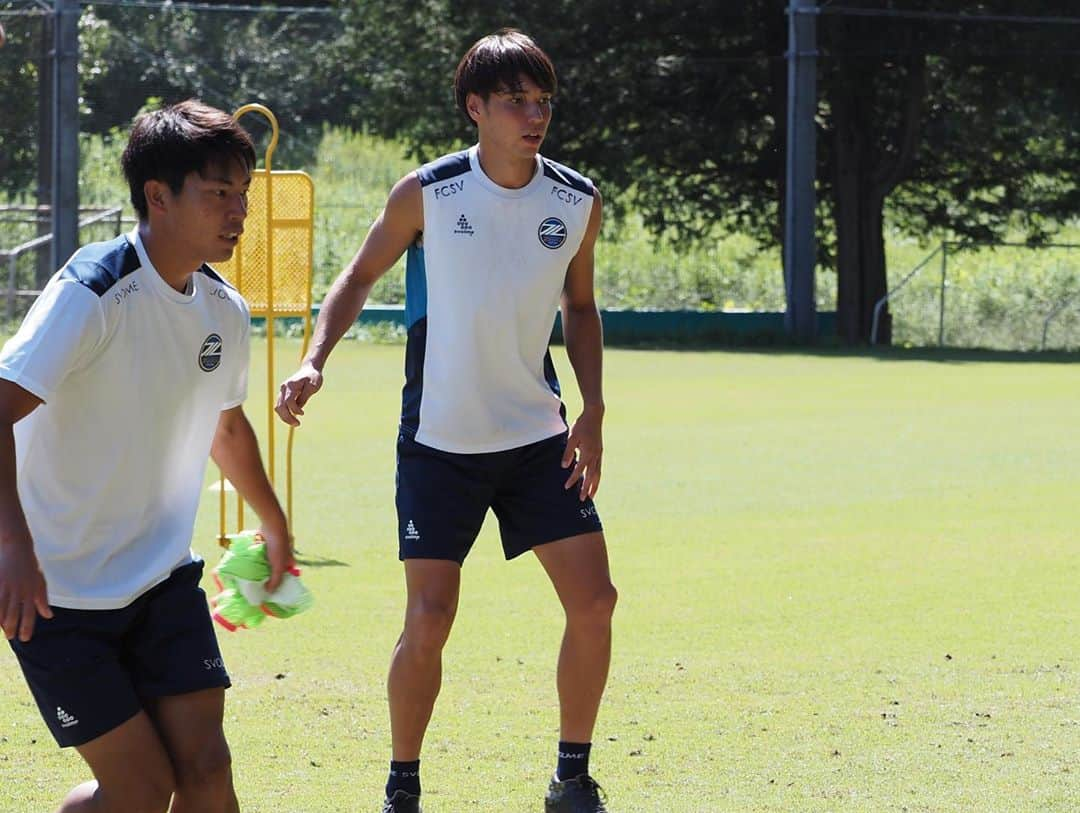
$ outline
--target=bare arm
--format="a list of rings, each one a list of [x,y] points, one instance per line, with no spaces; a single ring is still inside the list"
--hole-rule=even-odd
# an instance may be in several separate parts
[[[561,305],[564,342],[583,400],[582,413],[571,428],[563,465],[569,467],[577,455],[577,461],[566,483],[568,489],[580,480],[580,496],[582,500],[594,496],[599,486],[603,448],[602,439],[602,423],[605,409],[602,391],[602,358],[603,348],[602,327],[594,292],[594,250],[602,219],[602,199],[598,190],[594,190],[595,199],[585,235],[578,251],[568,267]]]
[[[24,642],[31,638],[37,615],[47,618],[53,617],[47,601],[47,588],[33,549],[33,542],[18,495],[16,477],[16,458],[13,426],[42,403],[38,398],[11,381],[0,379],[0,625],[9,641],[17,635]]]
[[[268,558],[272,572],[266,587],[271,592],[278,586],[285,571],[294,565],[291,542],[285,515],[265,473],[255,434],[241,407],[238,406],[221,412],[211,449],[211,456],[240,495],[252,508],[260,519],[261,529],[266,540]]]
[[[359,315],[373,287],[423,230],[422,189],[415,174],[409,174],[396,184],[390,194],[386,206],[375,221],[357,254],[335,281],[322,304],[311,347],[299,370],[281,385],[275,409],[280,418],[288,424],[298,427],[305,403],[322,387],[324,366],[331,351]]]

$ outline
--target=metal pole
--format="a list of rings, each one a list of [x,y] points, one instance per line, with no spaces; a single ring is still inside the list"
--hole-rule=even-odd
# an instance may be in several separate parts
[[[78,139],[79,126],[78,109],[78,26],[81,10],[79,0],[54,0],[53,103],[52,228],[51,266],[58,269],[75,251],[78,243],[78,176],[79,162]]]
[[[789,19],[787,125],[784,262],[787,303],[785,322],[789,333],[797,339],[810,340],[816,337],[817,329],[814,280],[816,258],[815,221],[816,135],[814,117],[817,99],[816,82],[816,26],[817,0],[790,0]]]
[[[17,264],[18,254],[12,251],[8,256],[9,267],[8,280],[8,288],[6,308],[6,318],[9,323],[14,319],[15,311],[15,303],[17,284]]]
[[[939,314],[939,347],[944,347],[945,319],[945,310],[947,279],[948,242],[945,242],[942,247],[941,276]]]
[[[54,81],[53,58],[55,33],[53,24],[54,20],[51,16],[43,16],[40,43],[38,89],[38,123],[39,131],[37,135],[38,161],[36,196],[37,212],[36,236],[51,235],[52,227],[51,217],[53,149]],[[56,269],[51,263],[51,251],[36,251],[35,256],[35,287],[40,291]]]

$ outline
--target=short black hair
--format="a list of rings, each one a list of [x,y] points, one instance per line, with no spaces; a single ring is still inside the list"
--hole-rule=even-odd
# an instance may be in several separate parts
[[[553,94],[557,91],[557,78],[553,62],[531,37],[514,28],[504,28],[482,38],[472,45],[461,59],[454,76],[454,89],[457,106],[470,123],[475,124],[467,109],[466,98],[473,92],[486,101],[489,95],[502,87],[514,89],[523,74],[544,91]]]
[[[228,114],[194,99],[188,100],[140,115],[136,120],[121,159],[122,169],[129,186],[132,203],[140,220],[147,220],[148,210],[144,187],[147,180],[166,182],[174,194],[179,194],[187,175],[194,171],[203,174],[210,165],[227,165],[234,161],[240,162],[251,172],[257,163],[251,136]]]

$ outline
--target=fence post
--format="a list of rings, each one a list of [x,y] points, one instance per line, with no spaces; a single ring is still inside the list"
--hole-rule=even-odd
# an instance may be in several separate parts
[[[17,275],[17,263],[18,255],[13,252],[8,254],[8,287],[6,309],[6,316],[8,323],[14,319]]]
[[[940,295],[939,324],[939,347],[944,347],[945,317],[945,310],[947,279],[947,274],[948,242],[944,242],[942,246],[941,280]]]
[[[81,11],[79,0],[54,0],[53,107],[52,184],[52,236],[51,265],[53,269],[60,268],[75,251],[79,242],[78,179],[79,167],[79,113],[78,80],[79,46],[78,30]]]
[[[816,246],[815,222],[816,133],[814,117],[817,106],[816,71],[816,26],[817,0],[790,0],[788,12],[789,33],[788,42],[787,134],[785,164],[786,189],[784,207],[784,269],[787,300],[785,322],[788,332],[800,340],[814,340],[817,336],[815,289]]]

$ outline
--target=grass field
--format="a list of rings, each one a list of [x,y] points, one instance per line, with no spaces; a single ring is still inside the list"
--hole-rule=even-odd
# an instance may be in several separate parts
[[[610,351],[607,356],[606,466],[599,500],[621,598],[617,616],[615,657],[593,757],[594,771],[618,813],[749,811],[1074,811],[1080,808],[1080,570],[1076,526],[1080,471],[1077,358]],[[340,813],[376,809],[388,757],[384,673],[402,616],[403,590],[395,549],[392,504],[394,436],[403,348],[347,343],[337,351],[296,442],[297,504],[295,524],[308,581],[320,603],[307,615],[221,638],[232,676],[227,719],[242,807],[250,813]],[[553,668],[562,623],[554,596],[535,561],[502,562],[490,522],[466,565],[459,619],[446,652],[444,686],[423,757],[427,813],[539,810],[557,739]],[[85,777],[76,754],[55,749],[7,648],[0,652],[0,811],[28,813],[53,810],[62,790]],[[216,503],[208,498],[200,515],[195,547],[215,561]],[[572,391],[569,368],[560,349],[555,363]],[[252,409],[263,397],[255,379]]]

